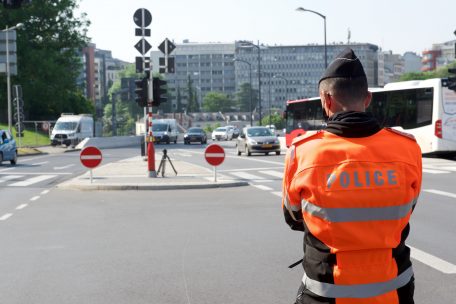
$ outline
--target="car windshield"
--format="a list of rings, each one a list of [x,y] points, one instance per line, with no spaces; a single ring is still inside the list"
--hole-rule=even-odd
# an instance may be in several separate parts
[[[56,130],[66,130],[70,131],[71,130],[75,130],[77,126],[77,122],[72,122],[68,121],[66,122],[57,122],[54,128]]]
[[[165,124],[156,123],[152,125],[152,131],[167,131],[168,126],[169,125]]]
[[[219,132],[225,132],[226,130],[226,128],[218,128],[214,131]]]
[[[251,128],[247,130],[247,135],[253,137],[269,136],[273,136],[272,135],[271,131],[267,128]]]
[[[198,128],[190,128],[189,130],[188,128],[188,133],[202,133],[203,131],[202,129]]]

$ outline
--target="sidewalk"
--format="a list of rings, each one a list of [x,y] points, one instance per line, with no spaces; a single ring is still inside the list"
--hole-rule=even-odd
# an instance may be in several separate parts
[[[217,182],[214,182],[214,174],[210,169],[182,161],[171,159],[177,173],[177,177],[168,161],[166,164],[165,177],[160,176],[155,178],[148,177],[147,164],[140,155],[135,157],[107,164],[93,169],[93,176],[91,184],[89,172],[58,185],[58,188],[68,189],[91,190],[165,190],[188,189],[197,189],[227,187],[235,187],[248,185],[248,181],[242,181],[225,179],[222,175],[218,174],[217,178]],[[156,158],[155,169],[158,171],[161,155],[156,154]]]

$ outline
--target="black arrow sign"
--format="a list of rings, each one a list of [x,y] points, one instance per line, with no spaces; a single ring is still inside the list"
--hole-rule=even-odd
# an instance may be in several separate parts
[[[152,46],[150,45],[148,41],[143,38],[143,39],[140,40],[134,47],[138,50],[140,54],[144,55],[150,50]]]

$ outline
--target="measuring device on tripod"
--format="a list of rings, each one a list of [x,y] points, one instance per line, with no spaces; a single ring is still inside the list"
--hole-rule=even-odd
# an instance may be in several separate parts
[[[159,167],[157,171],[157,177],[162,171],[162,177],[165,177],[165,175],[166,161],[170,161],[169,162],[172,168],[175,173],[176,176],[177,174],[177,172],[171,160],[167,154],[167,150],[165,148],[163,151],[163,155],[159,165]]]

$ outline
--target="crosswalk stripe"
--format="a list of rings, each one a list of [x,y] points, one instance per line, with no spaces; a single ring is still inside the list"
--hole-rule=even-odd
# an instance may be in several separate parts
[[[283,173],[281,172],[270,170],[265,170],[263,171],[259,171],[260,173],[272,176],[274,177],[283,178]]]
[[[423,173],[436,174],[443,174],[452,173],[449,171],[438,170],[432,169],[427,169],[423,168]]]
[[[58,175],[40,175],[42,176],[38,176],[27,179],[23,181],[17,182],[9,185],[9,186],[18,187],[28,186],[42,181],[56,177]]]
[[[1,183],[11,180],[18,179],[24,176],[22,175],[7,175],[9,176],[4,176],[0,177],[0,183]]]
[[[268,191],[273,190],[272,188],[262,185],[253,184],[249,184],[252,186],[257,188],[261,190]]]
[[[450,197],[452,198],[456,198],[456,194],[448,192],[432,189],[424,189],[423,191],[444,196]]]
[[[276,192],[271,192],[272,194],[278,196],[278,197],[282,197],[282,192],[278,191],[274,191]]]
[[[265,178],[263,177],[258,176],[245,172],[230,172],[230,174],[238,177],[243,179],[256,180],[265,180]]]

